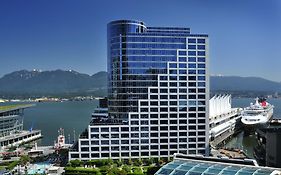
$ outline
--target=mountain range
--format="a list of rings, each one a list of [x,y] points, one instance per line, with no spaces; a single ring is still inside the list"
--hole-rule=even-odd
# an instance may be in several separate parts
[[[80,95],[106,96],[107,92],[107,72],[102,71],[97,73],[93,75],[84,74],[71,70],[66,71],[64,70],[44,71],[32,70],[34,71],[20,70],[4,75],[0,80],[0,96],[21,96],[19,95],[28,96],[53,95],[63,94],[67,96]],[[236,93],[240,94],[251,93],[268,93],[281,92],[281,83],[268,80],[262,78],[254,77],[225,76],[211,76],[210,81],[210,89],[212,93]]]
[[[4,75],[0,80],[0,94],[8,95],[25,95],[29,96],[52,95],[64,94],[65,95],[96,95],[94,96],[102,95],[106,95],[107,89],[107,72],[99,72],[93,75],[83,74],[72,70],[66,71],[62,70],[46,71],[40,71],[36,70],[30,71],[24,70],[20,70]]]

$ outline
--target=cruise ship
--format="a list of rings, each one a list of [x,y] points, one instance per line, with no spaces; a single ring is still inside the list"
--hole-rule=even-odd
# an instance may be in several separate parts
[[[256,100],[255,104],[251,103],[249,107],[244,108],[244,109],[242,112],[242,117],[241,121],[244,125],[246,130],[248,129],[253,130],[258,127],[265,125],[266,125],[271,118],[273,114],[273,110],[274,106],[267,102],[265,98],[256,98]]]

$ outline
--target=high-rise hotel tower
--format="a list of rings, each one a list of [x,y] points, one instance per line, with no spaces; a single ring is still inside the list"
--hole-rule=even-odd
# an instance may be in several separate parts
[[[70,151],[70,159],[74,159],[78,158],[83,160],[105,158],[114,158],[165,157],[171,157],[174,153],[195,154],[208,154],[209,134],[208,116],[209,88],[208,61],[208,35],[204,34],[191,34],[189,28],[175,27],[148,27],[142,21],[128,20],[119,20],[108,23],[108,101],[108,115],[102,119],[94,117],[83,136],[78,141],[74,150]]]

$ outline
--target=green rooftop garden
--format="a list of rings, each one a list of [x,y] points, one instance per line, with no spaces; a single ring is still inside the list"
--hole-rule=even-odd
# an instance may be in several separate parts
[[[0,112],[5,111],[7,111],[21,108],[25,108],[30,107],[35,105],[33,104],[17,104],[15,105],[10,105],[0,106]]]

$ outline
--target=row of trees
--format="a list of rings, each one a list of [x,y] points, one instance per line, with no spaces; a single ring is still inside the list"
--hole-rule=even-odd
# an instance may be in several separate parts
[[[90,160],[85,162],[78,160],[71,160],[68,165],[65,169],[66,170],[66,174],[75,174],[80,175],[84,174],[88,174],[107,175],[105,174],[114,175],[137,175],[154,174],[161,166],[162,165],[168,161],[168,159],[162,158],[160,159],[156,158],[152,158],[150,159],[140,159],[118,160],[107,159],[95,160]]]
[[[75,167],[91,166],[100,167],[108,165],[114,165],[114,164],[118,167],[125,165],[142,166],[149,166],[153,164],[160,166],[161,165],[169,161],[168,160],[167,158],[159,158],[161,159],[155,158],[151,158],[147,159],[146,158],[142,159],[134,159],[122,160],[124,159],[118,160],[107,159],[91,160],[85,162],[77,159],[75,160],[71,160],[68,165],[68,166]]]

